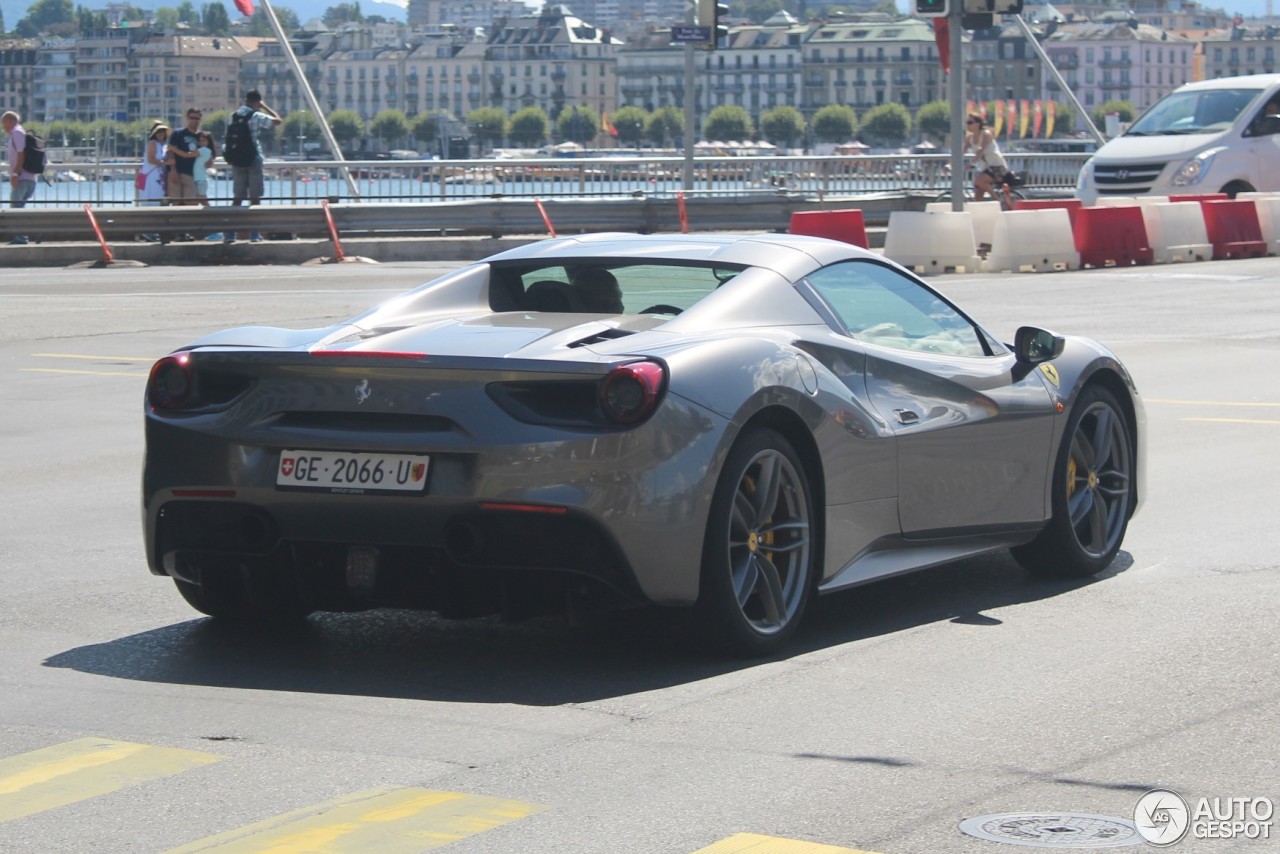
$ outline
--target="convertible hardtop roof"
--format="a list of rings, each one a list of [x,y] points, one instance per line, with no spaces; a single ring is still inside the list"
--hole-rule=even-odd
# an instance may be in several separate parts
[[[486,259],[490,263],[523,262],[548,263],[577,258],[606,258],[623,260],[689,262],[760,267],[794,280],[821,266],[852,257],[878,258],[874,254],[853,245],[816,237],[787,234],[673,234],[641,235],[625,233],[599,233],[544,240],[497,254]]]

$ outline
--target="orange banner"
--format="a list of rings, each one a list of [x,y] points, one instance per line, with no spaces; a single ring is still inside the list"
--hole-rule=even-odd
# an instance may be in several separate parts
[[[1017,120],[1017,104],[1016,100],[1011,100],[1007,102],[1008,117],[1007,118],[1006,139],[1012,137]]]
[[[1022,100],[1020,108],[1021,113],[1020,117],[1019,138],[1026,138],[1028,133],[1031,115],[1031,105],[1029,100]]]
[[[994,123],[992,131],[994,137],[999,137],[1004,124],[1005,112],[1004,103],[1001,99],[994,102]]]
[[[1056,107],[1056,102],[1050,100],[1046,105],[1046,121],[1045,138],[1052,138],[1054,130]]]
[[[1042,125],[1043,117],[1043,104],[1041,100],[1037,99],[1034,104],[1034,116],[1032,137],[1039,137]]]

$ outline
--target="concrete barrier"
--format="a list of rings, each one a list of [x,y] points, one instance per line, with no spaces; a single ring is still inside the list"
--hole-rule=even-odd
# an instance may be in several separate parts
[[[1045,272],[1057,270],[1078,269],[1080,265],[1080,253],[1076,250],[1071,223],[1071,211],[1066,208],[1041,208],[1004,212],[995,224],[991,251],[985,260],[984,269],[991,272]]]

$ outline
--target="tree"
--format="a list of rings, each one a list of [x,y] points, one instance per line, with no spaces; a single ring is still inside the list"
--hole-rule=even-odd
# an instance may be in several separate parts
[[[396,142],[405,140],[409,133],[409,123],[404,113],[397,109],[384,109],[375,115],[370,125],[370,133],[382,142],[386,148],[391,149]]]
[[[257,5],[247,27],[247,34],[254,37],[270,38],[276,36],[262,7]],[[287,35],[297,31],[301,26],[296,12],[285,6],[273,7],[283,32]]]
[[[595,139],[600,132],[600,118],[592,107],[574,106],[561,111],[557,119],[556,126],[559,136],[565,140],[585,145]]]
[[[280,135],[287,150],[292,141],[297,140],[299,148],[298,155],[303,156],[302,149],[306,139],[315,141],[321,139],[321,128],[313,113],[306,110],[297,110],[286,115],[280,128]]]
[[[201,22],[204,32],[212,36],[227,36],[230,29],[230,20],[225,7],[221,2],[207,3],[202,7]]]
[[[511,117],[508,137],[514,144],[530,148],[539,146],[546,142],[550,125],[548,116],[542,108],[533,106],[519,110]]]
[[[867,141],[874,145],[878,144],[885,147],[895,147],[903,145],[906,141],[910,132],[911,120],[910,114],[901,103],[883,103],[866,112],[862,122],[862,132]]]
[[[179,13],[175,8],[169,7],[160,7],[155,10],[153,17],[153,23],[154,27],[162,31],[171,31],[176,29],[179,19]]]
[[[189,25],[196,26],[200,25],[200,19],[191,0],[183,0],[176,8],[177,13],[180,21]]]
[[[838,104],[829,104],[818,110],[813,119],[812,126],[815,137],[820,141],[831,143],[842,143],[851,140],[858,128],[855,111],[846,105]]]
[[[749,139],[755,134],[750,116],[743,107],[725,104],[713,109],[704,123],[703,130],[704,138],[711,140],[740,141]]]
[[[744,17],[749,21],[757,24],[762,23],[774,14],[786,8],[783,0],[734,0],[730,5],[730,13],[736,17]]]
[[[358,2],[342,3],[327,8],[322,17],[323,23],[334,30],[345,23],[360,23],[364,21]]]
[[[210,132],[216,139],[220,141],[224,138],[227,125],[229,121],[231,110],[218,110],[213,112],[205,113],[203,117],[201,126],[203,130]]]
[[[354,141],[363,137],[365,132],[364,122],[358,114],[352,110],[343,109],[334,111],[328,115],[328,123],[335,139],[343,151],[351,150]]]
[[[951,131],[950,108],[948,101],[937,100],[926,104],[920,107],[916,114],[916,126],[923,136],[931,137],[941,143],[948,139]]]
[[[657,109],[649,116],[646,127],[646,135],[655,146],[662,147],[674,147],[682,138],[684,122],[684,115],[681,109],[668,106]]]
[[[506,114],[501,109],[493,107],[483,107],[470,111],[466,117],[466,122],[473,136],[477,138],[482,152],[487,141],[491,148],[494,143],[503,140],[506,134]]]
[[[71,0],[37,0],[30,7],[26,16],[18,21],[14,32],[28,38],[47,31],[52,25],[76,22]]]
[[[1054,135],[1070,135],[1074,133],[1076,125],[1076,114],[1073,106],[1068,103],[1054,102]]]
[[[768,110],[761,116],[760,125],[763,136],[766,140],[786,148],[791,148],[796,140],[803,136],[805,129],[805,124],[802,114],[792,106],[783,105]]]
[[[634,106],[625,106],[618,109],[611,117],[611,121],[616,130],[619,143],[631,147],[640,147],[645,137],[648,113],[641,108]]]
[[[410,134],[421,149],[429,149],[437,144],[440,136],[440,121],[438,116],[432,113],[422,113],[410,119]]]
[[[1129,101],[1117,100],[1108,100],[1091,111],[1090,115],[1096,127],[1101,130],[1105,130],[1106,115],[1113,112],[1119,114],[1119,121],[1123,123],[1130,123],[1136,116],[1136,110]]]

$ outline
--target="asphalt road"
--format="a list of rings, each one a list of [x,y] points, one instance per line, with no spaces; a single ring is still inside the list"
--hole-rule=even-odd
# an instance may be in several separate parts
[[[235,324],[327,325],[444,269],[446,265],[110,270],[0,270],[0,489],[0,852],[331,851],[576,854],[866,850],[888,854],[1019,851],[961,834],[960,821],[985,814],[1071,812],[1131,819],[1139,796],[1161,786],[1188,797],[1280,797],[1280,578],[1276,561],[1280,422],[1280,264],[1266,259],[1050,274],[938,277],[933,281],[1007,341],[1020,321],[1091,335],[1111,345],[1132,370],[1148,404],[1150,492],[1113,570],[1087,584],[1034,581],[999,554],[818,600],[796,647],[778,660],[748,664],[711,659],[683,648],[660,615],[639,614],[582,629],[556,621],[445,623],[428,615],[398,612],[316,617],[303,635],[272,637],[226,631],[190,611],[167,580],[146,573],[140,534],[141,393],[150,361],[203,332]],[[1277,850],[1271,841],[1185,840],[1176,850],[1215,852]]]

